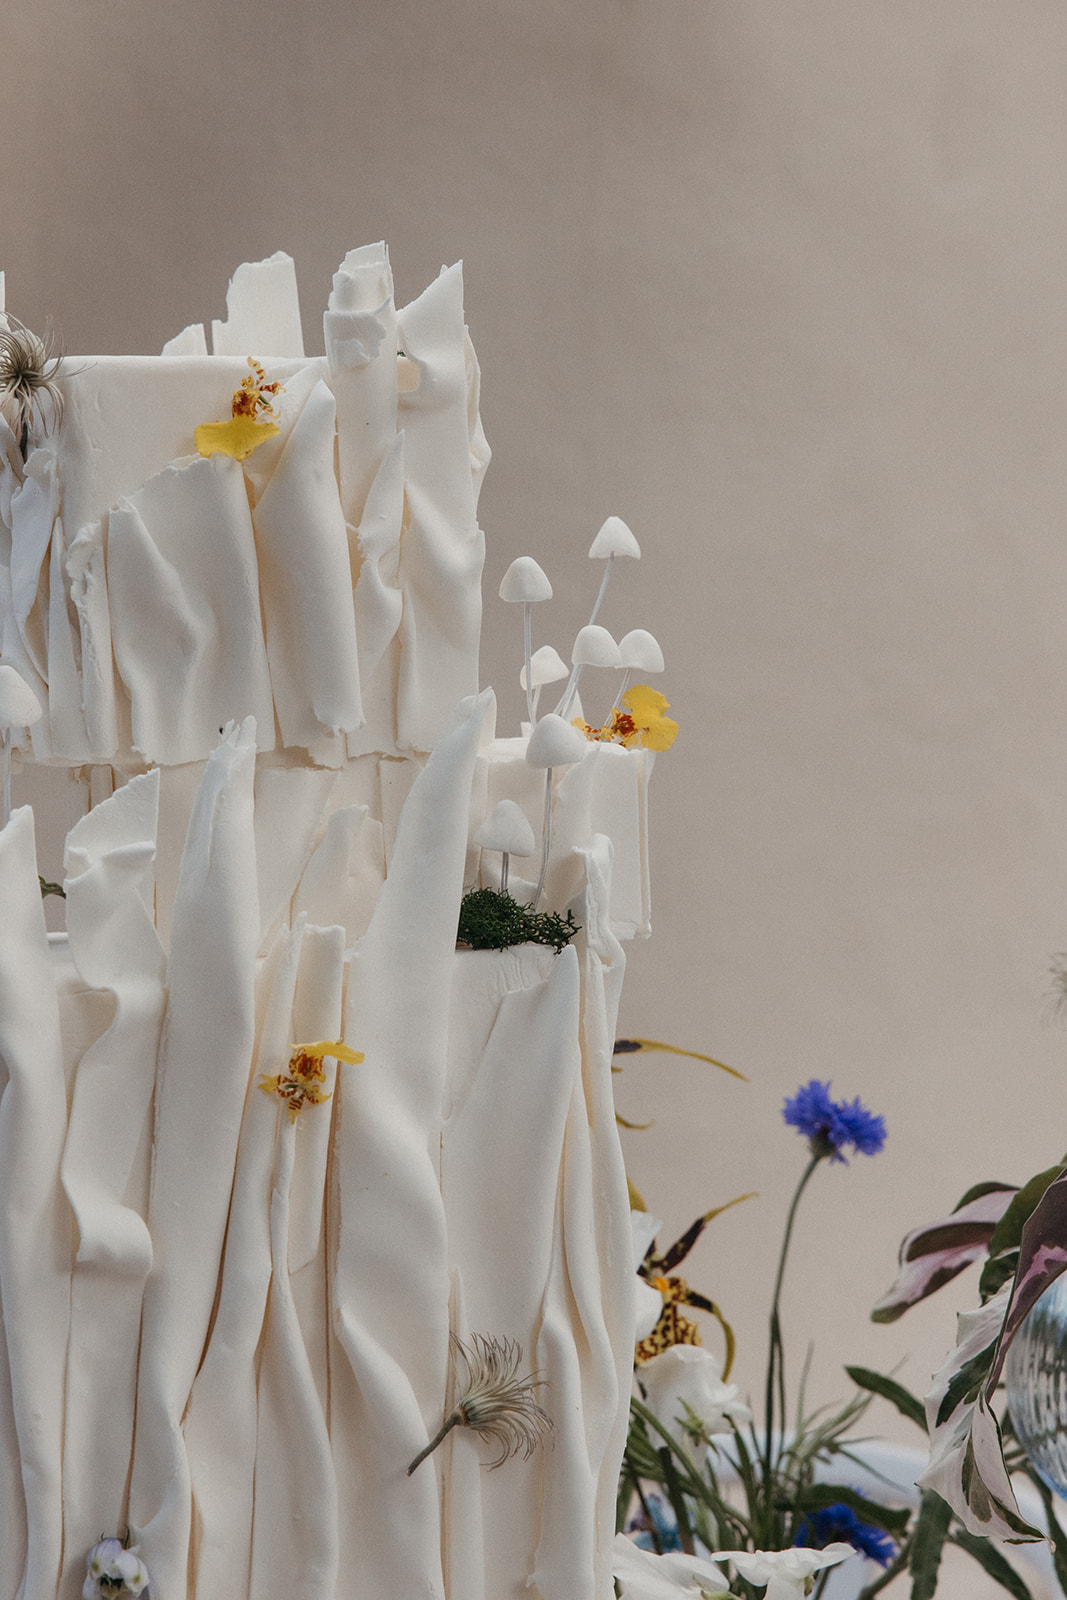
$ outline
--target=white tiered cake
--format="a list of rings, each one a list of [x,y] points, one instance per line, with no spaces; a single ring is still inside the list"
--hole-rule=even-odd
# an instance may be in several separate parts
[[[15,809],[0,836],[0,1600],[136,1593],[148,1573],[153,1600],[291,1600],[294,1594],[367,1600],[608,1600],[617,1467],[626,1427],[635,1316],[628,1204],[612,1104],[610,1066],[625,938],[649,926],[644,803],[651,751],[591,741],[582,760],[549,772],[553,831],[542,905],[581,925],[566,947],[455,948],[463,888],[500,882],[501,855],[474,840],[502,798],[516,801],[540,841],[547,772],[527,760],[527,737],[497,739],[492,692],[477,692],[482,540],[475,504],[487,457],[457,267],[397,313],[384,246],[351,251],[333,281],[323,358],[304,358],[288,257],[239,269],[209,357],[202,329],[186,329],[159,358],[71,359],[32,413],[0,417],[0,660],[31,688],[43,714],[6,738],[23,752],[16,788],[50,767],[76,820],[65,843],[66,934],[47,936],[39,884],[32,809]],[[407,1471],[457,1397],[450,1336],[518,1344],[552,1432],[492,1472],[493,1446],[461,1426],[410,1476]],[[103,1536],[135,1545],[144,1568],[109,1544],[86,1579],[86,1556]],[[319,1069],[302,1077],[296,1046],[317,1043]]]

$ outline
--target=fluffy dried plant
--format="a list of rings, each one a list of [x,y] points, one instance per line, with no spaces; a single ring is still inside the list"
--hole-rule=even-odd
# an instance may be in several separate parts
[[[43,402],[47,400],[53,428],[58,427],[63,415],[64,399],[59,380],[64,359],[53,330],[49,327],[42,339],[9,314],[5,326],[0,325],[0,406],[8,418],[24,461],[29,453],[30,429],[35,417],[44,422]]]
[[[414,1458],[407,1470],[408,1476],[432,1453],[455,1426],[465,1426],[500,1445],[500,1454],[488,1465],[494,1469],[520,1450],[528,1460],[544,1434],[552,1430],[552,1421],[533,1396],[542,1383],[535,1372],[525,1377],[516,1376],[523,1357],[520,1344],[509,1339],[473,1334],[469,1346],[451,1335],[452,1375],[456,1398],[453,1408],[430,1443]]]

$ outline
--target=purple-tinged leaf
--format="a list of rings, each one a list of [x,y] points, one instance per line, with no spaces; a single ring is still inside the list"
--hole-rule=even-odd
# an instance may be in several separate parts
[[[1017,1191],[1015,1186],[988,1185],[974,1198],[967,1201],[948,1217],[910,1232],[902,1242],[899,1257],[901,1270],[896,1283],[871,1311],[872,1321],[892,1322],[913,1305],[930,1295],[987,1252],[996,1226]]]
[[[1067,1269],[1067,1170],[1048,1186],[1024,1225],[1022,1231],[1018,1265],[1003,1326],[986,1388],[987,1395],[991,1397],[996,1387],[1009,1346],[1022,1321],[1048,1287]]]
[[[925,1402],[931,1441],[931,1459],[918,1484],[939,1494],[950,1506],[969,1533],[1016,1542],[1040,1540],[1045,1536],[1021,1516],[1003,1459],[999,1427],[988,1403],[981,1375],[994,1361],[1010,1295],[1008,1288],[976,1310],[959,1316],[958,1345],[937,1376]]]

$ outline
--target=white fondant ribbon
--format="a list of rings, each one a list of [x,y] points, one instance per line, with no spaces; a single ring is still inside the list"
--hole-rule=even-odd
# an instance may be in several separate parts
[[[397,317],[400,343],[417,372],[417,386],[400,391],[397,424],[404,430],[407,516],[401,548],[400,577],[404,607],[400,630],[401,654],[397,712],[398,745],[403,749],[429,750],[455,704],[476,688],[481,612],[479,577],[484,557],[484,538],[477,524],[468,420],[468,383],[460,267],[449,268]]]
[[[406,1478],[406,1466],[439,1423],[446,1390],[449,1283],[444,1209],[432,1150],[438,1140],[447,1062],[447,1015],[468,830],[468,805],[481,725],[491,699],[488,693],[461,706],[413,785],[400,818],[391,866],[369,927],[353,956],[345,1028],[367,1058],[347,1071],[338,1091],[337,1165],[340,1211],[333,1293],[339,1347],[331,1390],[331,1429],[339,1478],[362,1514],[342,1520],[342,1571],[358,1571],[368,1593],[443,1595],[437,1479],[432,1464]]]
[[[229,1209],[242,1113],[248,1088],[255,1029],[255,963],[259,924],[252,822],[255,728],[248,723],[228,732],[208,761],[194,803],[181,863],[168,965],[168,1001],[156,1088],[154,1158],[149,1216],[154,1258],[145,1292],[137,1402],[137,1422],[130,1496],[130,1523],[151,1540],[153,1583],[162,1595],[185,1592],[191,1517],[189,1468],[180,1429],[210,1322]]]
[[[159,773],[134,778],[75,825],[67,840],[67,923],[73,964],[86,984],[113,997],[115,1014],[105,1032],[87,1048],[77,1066],[61,1177],[78,1224],[78,1250],[72,1285],[63,1472],[67,1583],[72,1587],[84,1579],[84,1555],[104,1530],[125,1526],[126,1490],[132,1451],[143,1285],[152,1263],[152,1245],[145,1217],[149,1187],[150,1115],[165,994],[165,959],[149,910],[158,810]]]
[[[231,458],[217,455],[166,468],[110,513],[107,563],[112,637],[117,667],[130,695],[134,747],[151,763],[176,765],[207,757],[227,721],[254,716],[261,749],[273,749],[274,714],[260,609],[259,576],[247,495],[240,466]]]
[[[308,748],[324,735],[356,729],[363,719],[352,595],[353,583],[346,530],[333,470],[335,443],[335,403],[329,388],[319,381],[306,402],[267,487],[262,491],[253,513],[268,659],[275,707],[284,745]]]
[[[0,1101],[0,1303],[10,1372],[25,1521],[20,1529],[18,1497],[0,1512],[6,1548],[0,1549],[0,1574],[10,1575],[10,1562],[24,1561],[18,1593],[27,1597],[53,1597],[61,1562],[63,1531],[62,1476],[63,1406],[70,1307],[72,1216],[60,1183],[60,1166],[67,1116],[59,1016],[38,880],[32,812],[26,807],[15,811],[0,835],[0,1052],[9,1074]]]

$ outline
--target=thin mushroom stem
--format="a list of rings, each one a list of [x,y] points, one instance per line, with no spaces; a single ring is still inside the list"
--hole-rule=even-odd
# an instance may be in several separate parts
[[[552,821],[551,811],[553,770],[550,766],[546,771],[545,802],[543,832],[542,860],[540,874],[535,894],[531,903],[531,909],[536,910],[543,892],[546,878],[551,843]]]
[[[9,735],[8,730],[0,730],[0,771],[2,771],[2,815],[0,815],[0,826],[6,826],[11,814],[11,761]]]
[[[604,598],[612,573],[615,557],[613,553],[606,558],[605,569],[590,619],[590,625],[594,624]]]
[[[621,706],[623,697],[629,687],[633,672],[633,668],[625,668],[619,688],[609,710],[609,715]]]
[[[532,685],[532,602],[526,601],[523,605],[524,651],[528,721],[532,725],[535,720],[536,701],[534,697]]]
[[[507,893],[509,865],[509,851],[503,851],[502,856],[500,884],[500,892],[502,896]]]
[[[578,683],[581,673],[582,663],[574,662],[564,690],[555,712],[558,716],[565,717],[573,702],[577,692]]]

